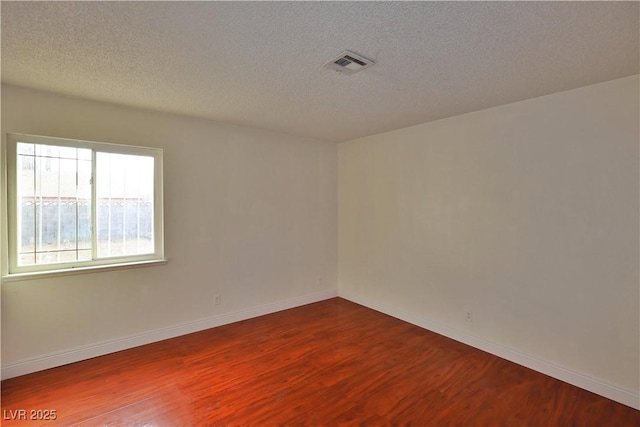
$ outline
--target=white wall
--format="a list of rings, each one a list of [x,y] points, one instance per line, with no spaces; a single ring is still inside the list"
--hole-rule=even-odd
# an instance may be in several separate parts
[[[5,377],[180,333],[331,296],[337,294],[337,149],[334,143],[221,124],[205,120],[132,109],[2,85],[2,133],[24,133],[164,148],[165,217],[166,265],[117,271],[2,283],[2,364]],[[220,293],[223,303],[219,306],[213,306],[213,297]],[[131,335],[140,338],[126,341]]]
[[[173,335],[335,295],[338,245],[341,295],[520,362],[570,381],[583,375],[587,383],[573,382],[636,407],[640,377],[639,207],[639,135],[638,75],[348,142],[339,145],[197,119],[115,106],[2,85],[2,133],[19,132],[165,148],[165,201],[167,266],[2,283],[2,375],[15,375]],[[212,303],[214,294],[222,294],[224,304],[215,308]],[[473,311],[474,322],[465,322],[465,311]]]
[[[639,137],[638,76],[634,76],[351,141],[339,145],[339,287],[341,295],[494,350],[554,369],[600,384],[630,405],[638,407],[639,373]],[[473,311],[474,322],[465,322],[465,311]]]

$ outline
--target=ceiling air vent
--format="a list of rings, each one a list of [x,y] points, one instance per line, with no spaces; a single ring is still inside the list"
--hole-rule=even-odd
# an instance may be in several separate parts
[[[353,52],[346,50],[325,64],[324,65],[325,68],[331,69],[348,75],[353,74],[366,68],[374,64],[372,60],[363,57]]]

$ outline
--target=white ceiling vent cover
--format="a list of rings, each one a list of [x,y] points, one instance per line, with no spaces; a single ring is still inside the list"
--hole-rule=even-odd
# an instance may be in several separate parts
[[[324,63],[323,67],[349,75],[360,71],[374,64],[374,62],[353,52],[346,50],[325,64]]]

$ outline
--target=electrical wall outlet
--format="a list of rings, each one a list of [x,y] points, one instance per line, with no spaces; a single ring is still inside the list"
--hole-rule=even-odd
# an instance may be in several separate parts
[[[473,312],[469,311],[468,311],[464,314],[466,314],[466,321],[469,322],[473,322]]]
[[[221,295],[215,295],[214,298],[214,305],[216,305],[216,306],[221,304]]]

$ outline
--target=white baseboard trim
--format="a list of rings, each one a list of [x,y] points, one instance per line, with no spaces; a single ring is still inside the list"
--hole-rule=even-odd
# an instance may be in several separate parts
[[[640,410],[640,394],[636,392],[613,385],[604,381],[556,364],[492,342],[430,320],[422,316],[409,313],[388,304],[376,302],[357,294],[347,291],[339,290],[340,297],[415,325],[471,346],[523,366],[576,386],[633,408]]]
[[[204,319],[159,329],[143,333],[80,347],[65,351],[53,353],[7,365],[2,367],[1,378],[6,379],[23,375],[84,360],[151,343],[240,321],[332,298],[338,296],[337,290],[331,290],[306,295],[242,310],[235,312],[223,314]]]

